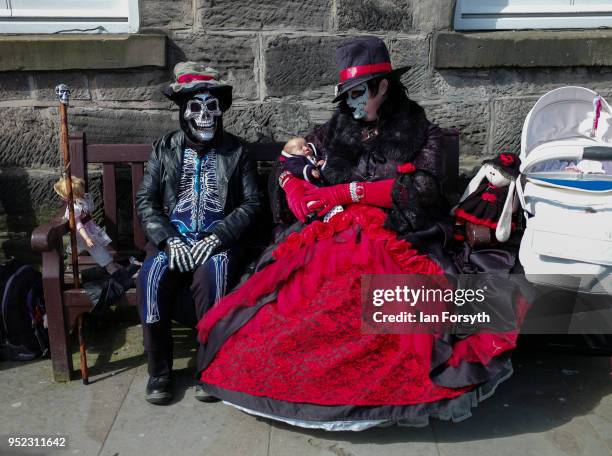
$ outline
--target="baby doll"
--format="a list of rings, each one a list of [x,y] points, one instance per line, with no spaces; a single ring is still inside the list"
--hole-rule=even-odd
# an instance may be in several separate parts
[[[119,264],[115,263],[107,247],[111,242],[110,238],[104,230],[94,222],[91,216],[92,206],[90,195],[85,193],[84,188],[84,181],[76,177],[72,177],[72,187],[74,202],[74,211],[77,236],[77,245],[79,253],[86,250],[99,266],[103,267],[111,275],[122,268]],[[68,179],[62,176],[54,185],[54,190],[64,202],[68,202]],[[68,219],[69,211],[67,206],[64,218]]]
[[[324,165],[325,161],[317,157],[315,148],[313,144],[307,143],[305,139],[300,137],[296,137],[289,140],[283,148],[280,159],[285,169],[295,176],[312,183],[321,179],[320,169]]]

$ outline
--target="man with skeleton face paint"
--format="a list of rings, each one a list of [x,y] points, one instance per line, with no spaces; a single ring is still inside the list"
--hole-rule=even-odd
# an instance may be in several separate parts
[[[248,158],[244,147],[238,138],[224,131],[222,119],[232,100],[232,87],[220,80],[218,72],[194,61],[176,64],[174,71],[175,81],[163,92],[180,107],[180,129],[161,138],[155,144],[135,201],[141,223],[149,241],[146,258],[138,278],[139,305],[150,377],[146,390],[146,400],[155,404],[167,403],[172,397],[171,382],[172,354],[171,319],[191,326],[225,294],[234,269],[236,245],[242,235],[253,222],[261,207],[261,196],[257,188],[255,168]],[[203,400],[210,398],[196,387],[196,399]]]

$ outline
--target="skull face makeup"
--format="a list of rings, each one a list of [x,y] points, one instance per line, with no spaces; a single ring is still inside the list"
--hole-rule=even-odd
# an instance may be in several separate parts
[[[346,101],[347,105],[351,108],[354,119],[362,119],[367,115],[366,109],[366,105],[369,98],[369,92],[367,83],[363,83],[351,89],[348,93]]]
[[[192,136],[199,141],[206,142],[213,140],[215,136],[222,113],[220,109],[219,100],[207,92],[196,95],[186,102],[183,118],[186,122]]]

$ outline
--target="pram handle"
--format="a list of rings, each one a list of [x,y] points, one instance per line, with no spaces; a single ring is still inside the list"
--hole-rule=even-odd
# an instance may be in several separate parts
[[[600,146],[590,146],[584,148],[583,153],[583,159],[603,161],[604,160],[612,160],[612,147]]]

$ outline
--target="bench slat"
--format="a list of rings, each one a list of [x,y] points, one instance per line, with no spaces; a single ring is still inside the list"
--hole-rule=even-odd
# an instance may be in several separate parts
[[[104,202],[105,224],[106,231],[112,240],[114,245],[116,245],[117,233],[117,204],[116,181],[116,174],[115,165],[112,163],[103,163],[103,198]]]
[[[137,162],[146,162],[149,158],[153,146],[146,144],[92,144],[87,146],[87,163],[114,163]]]
[[[144,249],[145,243],[145,236],[141,227],[138,216],[135,203],[136,195],[142,181],[144,173],[144,163],[136,163],[130,162],[132,183],[132,207],[133,211],[134,245],[139,249]]]
[[[86,160],[85,151],[84,134],[79,134],[77,135],[72,135],[69,141],[70,161],[71,175],[83,179],[85,182],[85,188],[88,189],[88,183],[86,169]]]

